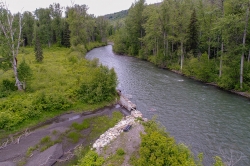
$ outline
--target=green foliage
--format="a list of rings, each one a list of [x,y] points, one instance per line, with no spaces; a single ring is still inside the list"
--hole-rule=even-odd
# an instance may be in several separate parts
[[[24,48],[23,54],[18,55],[21,57],[25,55],[25,63],[29,62],[29,66],[32,71],[32,79],[29,80],[29,87],[33,87],[24,93],[20,93],[16,92],[15,82],[11,72],[5,72],[1,75],[0,80],[0,130],[4,130],[9,132],[13,132],[32,125],[50,118],[70,109],[79,110],[93,110],[102,107],[106,105],[115,98],[116,92],[111,92],[110,94],[106,93],[109,98],[109,100],[101,102],[96,102],[91,105],[87,103],[83,103],[78,99],[79,95],[75,92],[79,89],[80,85],[85,82],[91,81],[97,71],[102,69],[98,65],[98,61],[90,62],[82,58],[78,59],[77,55],[69,55],[78,60],[74,63],[67,60],[69,56],[67,53],[71,50],[64,48],[52,47],[49,49],[45,49],[44,54],[45,58],[43,63],[34,63],[34,55],[32,52],[32,48]],[[111,80],[112,74],[110,74],[107,81],[106,79],[107,85],[112,82]],[[95,76],[102,80],[102,74]],[[5,135],[6,132],[0,133]],[[109,70],[109,73],[114,73]]]
[[[123,149],[121,148],[117,149],[117,152],[116,152],[119,156],[123,156],[125,153]]]
[[[51,142],[51,138],[48,136],[43,137],[40,141],[40,144],[45,144],[49,142]]]
[[[107,116],[102,116],[91,119],[92,132],[90,134],[89,138],[92,139],[96,139],[102,134],[110,128],[114,126],[118,122],[122,119],[123,115],[118,111],[114,111],[112,114],[112,118],[111,118]],[[106,123],[103,123],[104,122]]]
[[[95,69],[93,69],[89,75],[89,79],[85,80],[81,85],[79,90],[77,90],[77,92],[79,99],[83,102],[87,103],[92,104],[96,102],[109,101],[111,101],[116,93],[117,79],[114,69],[109,70],[107,67],[101,65],[101,66]]]
[[[44,58],[43,56],[43,52],[42,45],[40,41],[41,36],[40,35],[42,34],[38,34],[42,32],[40,32],[40,28],[36,25],[38,23],[35,23],[34,28],[34,50],[37,63],[38,62],[42,62],[43,58]]]
[[[73,143],[77,143],[81,137],[81,135],[79,133],[75,132],[70,132],[70,134],[69,132],[67,136]]]
[[[188,28],[188,40],[187,38],[188,51],[193,51],[191,52],[195,55],[193,56],[197,56],[199,44],[199,32],[198,21],[196,15],[196,10],[194,9],[191,16],[190,22]]]
[[[187,63],[183,71],[183,73],[189,76],[192,76],[202,81],[209,82],[213,82],[216,78],[218,72],[215,68],[216,65],[215,64],[213,60],[209,60],[207,54],[203,54],[201,57],[197,58],[192,57]]]
[[[123,11],[113,13],[111,14],[104,15],[104,18],[108,19],[112,21],[121,20],[119,19],[125,18],[128,14],[128,10],[121,10]]]
[[[50,136],[46,136],[42,138],[37,146],[38,149],[39,147],[41,153],[42,152],[44,151],[55,144],[55,142],[51,140]]]
[[[30,157],[33,151],[36,150],[36,147],[29,147],[26,153],[26,157]]]
[[[125,25],[120,27],[115,31],[114,40],[114,50],[116,53],[136,56],[143,59],[146,59],[160,67],[166,67],[170,69],[177,70],[184,74],[206,82],[212,82],[226,89],[233,89],[242,91],[246,91],[250,90],[248,72],[245,72],[246,60],[249,48],[249,40],[243,40],[249,38],[249,6],[247,1],[242,1],[238,3],[234,0],[230,0],[219,4],[208,1],[192,1],[188,0],[184,1],[164,0],[161,4],[145,5],[143,0],[137,0],[131,7],[126,18]],[[244,60],[241,60],[241,54],[245,54]],[[242,68],[244,69],[242,77],[238,73],[242,72]],[[222,76],[219,75],[219,69],[222,74]],[[243,78],[243,83],[239,82]],[[245,6],[240,9],[239,6]]]
[[[85,156],[85,157],[81,159],[77,165],[80,166],[102,166],[103,162],[104,164],[104,159],[103,157],[99,157],[97,153],[93,151],[89,151]]]
[[[85,119],[87,120],[82,120],[84,121],[80,124],[79,124],[75,122],[71,124],[73,125],[71,125],[75,130],[80,131],[86,129],[90,127],[90,123],[89,119]]]
[[[150,121],[145,124],[145,128],[146,134],[142,134],[141,137],[142,140],[139,152],[140,152],[140,156],[139,159],[134,161],[133,165],[139,165],[137,166],[144,165],[160,166],[163,165],[186,165],[188,166],[192,165],[196,165],[193,156],[190,151],[185,145],[181,144],[176,144],[174,138],[168,136],[168,134],[164,132],[164,130],[159,128],[157,124],[153,121]]]
[[[30,67],[25,61],[24,59],[19,66],[18,69],[18,73],[19,79],[25,86],[22,87],[25,89],[27,88],[27,84],[29,84],[31,79],[32,79],[32,71]]]
[[[102,134],[110,128],[114,126],[119,121],[122,119],[123,115],[122,113],[118,111],[114,111],[112,114],[112,117],[106,116],[92,117],[94,118],[87,119],[91,124],[91,128],[92,130],[90,134],[85,136],[88,141],[95,140]],[[75,152],[79,162],[78,165],[83,165],[85,166],[85,164],[96,164],[98,163],[93,163],[93,153],[91,152],[85,153],[90,149],[87,147],[79,147]],[[117,163],[115,164],[113,164],[118,166],[122,164],[122,162],[124,159],[124,154],[125,154],[123,149],[119,149],[116,154],[112,157],[110,159],[107,163]],[[102,163],[104,163],[104,159],[102,157]],[[98,154],[96,157],[99,158]],[[88,154],[91,153],[91,155]],[[116,164],[118,163],[120,163],[120,164]]]
[[[42,92],[43,93],[38,94],[35,99],[34,99],[32,104],[34,105],[34,109],[43,112],[48,112],[61,110],[65,110],[71,107],[71,102],[65,98],[60,94],[55,95],[53,94],[46,94]]]
[[[213,165],[214,166],[225,166],[225,165],[222,160],[219,156],[215,156],[214,158],[215,162]]]
[[[16,88],[14,80],[12,81],[11,81],[7,79],[4,79],[2,80],[1,91],[14,91],[18,88]]]

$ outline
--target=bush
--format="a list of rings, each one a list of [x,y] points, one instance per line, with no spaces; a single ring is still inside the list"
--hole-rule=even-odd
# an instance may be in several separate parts
[[[100,67],[94,69],[91,74],[89,78],[90,79],[83,80],[83,81],[80,87],[77,91],[78,96],[81,101],[85,103],[92,104],[96,103],[97,102],[107,101],[111,101],[116,93],[117,79],[116,73],[115,73],[114,69],[109,70],[107,67],[101,65]]]
[[[124,155],[125,153],[123,149],[121,148],[117,149],[117,152],[116,153],[120,156]]]
[[[34,108],[34,110],[37,110],[42,112],[45,111],[49,112],[52,111],[58,111],[65,110],[71,106],[71,102],[69,102],[65,96],[63,96],[59,93],[58,93],[55,95],[51,94],[45,95],[45,93],[44,92],[40,92],[42,93],[38,94],[33,102]]]
[[[32,76],[32,71],[30,67],[25,61],[24,59],[19,66],[18,68],[18,72],[19,80],[23,83],[23,87],[24,89],[28,88],[26,87],[28,83],[28,87],[29,85],[29,81],[31,80]]]
[[[103,162],[104,164],[104,159],[103,157],[99,157],[97,153],[93,151],[89,151],[85,156],[85,157],[81,159],[77,165],[80,166],[102,166]]]
[[[77,143],[79,140],[81,136],[79,133],[74,132],[70,132],[70,134],[69,132],[67,136],[70,140],[71,138],[71,140],[73,143]]]
[[[81,124],[75,123],[77,122],[72,123],[72,125],[71,126],[76,130],[80,131],[86,129],[90,127],[90,121],[91,120],[88,119],[84,120]]]
[[[184,165],[189,166],[196,165],[193,157],[190,151],[185,145],[181,144],[176,144],[174,138],[168,136],[168,134],[162,131],[164,130],[160,129],[159,129],[156,123],[152,121],[149,121],[145,126],[145,130],[148,134],[142,134],[141,137],[141,144],[139,152],[140,154],[140,158],[132,163],[137,166],[150,165],[160,166],[165,165]]]
[[[2,86],[1,91],[16,91],[17,89],[17,87],[15,85],[15,80],[12,80],[12,81],[8,79],[4,79],[3,81],[2,79],[2,84],[1,88]]]

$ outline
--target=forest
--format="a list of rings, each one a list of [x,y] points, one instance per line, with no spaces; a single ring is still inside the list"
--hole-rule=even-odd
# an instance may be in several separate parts
[[[250,4],[249,0],[243,0],[239,1],[233,0],[165,0],[161,3],[152,5],[147,5],[145,0],[137,0],[131,7],[123,24],[116,33],[114,39],[114,52],[134,56],[147,60],[162,68],[167,68],[176,71],[192,78],[217,85],[227,90],[250,91],[250,41],[249,10]]]

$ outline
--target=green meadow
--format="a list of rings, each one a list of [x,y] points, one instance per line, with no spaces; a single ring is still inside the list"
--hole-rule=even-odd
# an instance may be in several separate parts
[[[43,52],[44,59],[40,63],[35,60],[34,49],[32,48],[21,48],[18,57],[18,64],[24,62],[29,69],[26,69],[26,73],[30,73],[23,82],[25,82],[25,91],[17,91],[12,70],[4,71],[0,70],[0,137],[6,136],[6,134],[16,132],[39,123],[68,111],[87,111],[99,108],[109,104],[115,100],[116,96],[115,90],[117,83],[116,75],[113,69],[109,70],[108,68],[98,64],[98,60],[89,61],[85,59],[85,53],[95,47],[103,45],[98,43],[93,43],[85,47],[88,49],[74,48],[53,47],[44,49]]]

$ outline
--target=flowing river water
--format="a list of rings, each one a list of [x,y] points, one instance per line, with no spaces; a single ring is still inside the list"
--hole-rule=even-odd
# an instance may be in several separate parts
[[[137,105],[137,109],[141,111],[146,118],[152,118],[155,114],[158,120],[176,140],[179,143],[183,143],[189,147],[195,155],[201,152],[204,154],[203,164],[206,166],[212,165],[214,156],[218,155],[222,158],[224,162],[238,162],[234,165],[241,166],[245,166],[250,165],[250,103],[249,99],[224,91],[212,86],[201,83],[166,70],[161,69],[148,62],[137,59],[132,57],[117,55],[112,52],[112,45],[91,50],[86,56],[87,59],[91,59],[98,58],[100,63],[109,67],[114,68],[118,76],[119,83],[118,87],[123,93],[131,97],[131,101]]]

